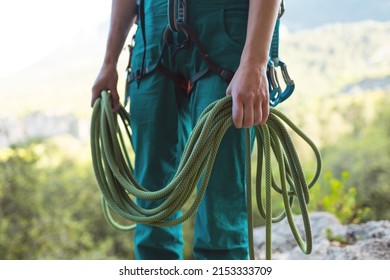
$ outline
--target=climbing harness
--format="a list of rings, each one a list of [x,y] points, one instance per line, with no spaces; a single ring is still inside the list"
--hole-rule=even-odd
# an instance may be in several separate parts
[[[144,42],[144,50],[141,69],[134,70],[133,72],[131,68],[127,68],[130,70],[127,77],[127,84],[137,80],[139,85],[143,77],[152,73],[157,70],[163,73],[174,81],[178,88],[183,90],[188,96],[191,93],[197,81],[211,71],[219,75],[226,83],[230,82],[234,75],[232,71],[222,68],[212,60],[192,29],[186,22],[186,0],[168,0],[168,18],[169,22],[164,32],[163,39],[163,45],[161,53],[155,64],[145,68],[145,33],[143,3],[145,1],[141,1],[140,8],[140,27]],[[174,49],[172,57],[173,65],[175,56],[179,50],[187,47],[192,43],[193,43],[206,63],[208,68],[201,70],[188,80],[183,76],[174,72],[162,64],[162,60],[168,48],[173,47]],[[187,38],[184,41],[178,44],[174,44],[173,32],[179,32],[179,31],[183,32]],[[133,44],[129,47],[130,53],[130,60],[132,56]],[[125,98],[125,106],[129,98],[128,94]],[[131,61],[129,61],[129,65],[131,65]]]
[[[133,169],[128,150],[132,147],[130,115],[122,105],[118,112],[113,112],[110,93],[103,90],[100,98],[95,102],[91,119],[91,150],[95,175],[102,195],[103,212],[109,223],[116,229],[126,231],[134,229],[136,223],[157,226],[173,226],[183,222],[189,218],[196,212],[206,190],[220,142],[228,129],[232,124],[232,98],[226,97],[214,102],[205,109],[192,132],[184,150],[177,172],[168,185],[157,191],[150,191],[138,184],[133,175]],[[271,234],[272,224],[286,218],[297,243],[304,253],[309,254],[312,249],[312,237],[307,206],[310,200],[309,191],[319,177],[322,163],[320,154],[314,143],[284,115],[272,107],[266,125],[252,127],[257,144],[257,157],[255,191],[257,208],[261,216],[265,219],[266,237],[266,258],[271,259]],[[147,68],[142,61],[142,69],[131,71],[131,60],[128,67],[128,83],[135,81],[140,82],[144,76],[158,70],[172,79],[189,94],[197,81],[210,71],[219,75],[228,83],[235,74],[219,66],[210,58],[193,31],[186,23],[186,0],[168,0],[168,25],[164,32],[162,53],[156,63]],[[188,81],[161,64],[161,60],[168,47],[173,45],[173,32],[184,32],[186,39],[182,44],[194,43],[209,68],[198,73]],[[270,103],[273,107],[287,99],[294,90],[294,83],[289,77],[286,66],[279,58],[278,48],[279,40],[279,21],[284,11],[283,0],[273,37],[267,74],[270,86]],[[251,140],[250,129],[246,129],[246,179],[249,253],[251,259],[255,259],[253,242]],[[307,182],[298,156],[287,128],[294,132],[309,145],[313,151],[317,164],[312,179]],[[293,219],[292,207],[296,200],[303,219],[304,239],[298,230]],[[273,216],[272,200],[270,196],[274,193],[281,195],[285,210],[277,216]],[[142,208],[135,202],[135,198],[147,200],[163,200],[160,205],[151,209]],[[135,224],[124,226],[114,220],[111,211]],[[286,87],[283,91],[278,80],[276,70],[280,66]],[[187,202],[190,207],[177,218],[171,219],[172,214],[177,213]],[[142,11],[144,1],[140,1],[140,15],[141,29],[145,16]],[[271,169],[271,161],[277,163],[277,170]],[[191,197],[196,189],[195,198]]]
[[[174,81],[178,88],[182,89],[188,95],[190,95],[197,81],[206,75],[210,71],[220,76],[226,83],[230,83],[234,75],[234,72],[224,68],[215,63],[206,50],[202,45],[193,29],[187,23],[187,0],[168,0],[168,24],[164,32],[163,39],[163,45],[161,53],[156,62],[149,67],[145,67],[145,57],[146,47],[145,28],[144,1],[140,1],[140,7],[139,11],[140,17],[141,33],[143,38],[144,48],[142,63],[141,69],[132,71],[131,66],[132,51],[134,46],[133,40],[129,47],[129,63],[127,80],[127,84],[137,80],[138,86],[144,77],[158,70]],[[287,70],[287,65],[279,58],[279,38],[280,20],[285,11],[285,7],[284,0],[281,3],[272,38],[270,49],[270,55],[267,67],[267,75],[269,83],[270,105],[274,107],[288,98],[293,92],[295,88],[294,81],[291,79]],[[188,80],[180,74],[174,72],[162,64],[163,57],[170,46],[175,48],[172,59],[174,63],[175,54],[180,50],[189,46],[192,42],[196,47],[208,67],[200,71]],[[174,43],[173,32],[183,32],[187,38],[183,42],[176,44]],[[283,79],[286,85],[285,90],[281,87],[276,70],[280,66]],[[125,107],[130,97],[126,94],[125,101]]]

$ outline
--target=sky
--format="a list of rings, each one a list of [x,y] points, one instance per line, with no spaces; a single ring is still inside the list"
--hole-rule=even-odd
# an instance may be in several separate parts
[[[80,31],[95,27],[100,23],[106,22],[110,18],[111,0],[0,0],[0,78],[27,68],[40,60],[62,45],[67,39],[71,38]],[[288,17],[296,18],[297,14],[293,9],[301,9],[303,0],[289,0],[291,5],[291,10],[287,4],[287,11],[291,11],[287,14],[286,22],[288,22]],[[385,0],[383,6],[387,8],[390,7],[390,0]]]
[[[111,0],[5,0],[0,0],[0,32],[1,36],[0,51],[0,77],[16,72],[32,65],[53,51],[71,37],[89,26],[94,26],[108,19],[110,15],[111,5]]]

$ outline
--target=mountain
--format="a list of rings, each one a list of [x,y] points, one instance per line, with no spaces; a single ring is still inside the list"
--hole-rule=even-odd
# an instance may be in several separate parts
[[[285,0],[286,11],[283,17],[283,23],[292,31],[315,28],[326,24],[343,23],[348,23],[371,20],[378,21],[390,21],[390,0],[342,0],[338,1],[330,0]]]
[[[5,77],[0,77],[0,94],[2,101],[0,104],[0,116],[21,115],[31,112],[40,111],[47,111],[51,113],[72,113],[79,116],[87,117],[90,112],[90,106],[91,88],[98,72],[103,58],[108,24],[104,24],[84,30],[71,38],[64,44],[31,67]]]
[[[367,62],[366,56],[377,60],[386,59],[380,62],[381,67],[385,67],[389,52],[388,40],[389,36],[387,28],[388,24],[378,22],[388,19],[390,1],[377,1],[345,0],[341,1],[311,0],[286,0],[286,11],[282,23],[287,26],[288,34],[282,34],[281,43],[281,54],[288,64],[293,76],[297,78],[306,77],[306,73],[309,69],[322,88],[327,91],[330,87],[323,84],[324,78],[333,78],[335,71],[331,72],[332,67],[338,67],[337,71],[345,73],[351,70],[351,77],[358,76],[359,80],[346,81],[343,86],[352,85],[356,82],[361,82],[365,71],[373,71],[371,64]],[[58,113],[71,113],[85,118],[89,118],[91,88],[103,58],[108,28],[107,20],[96,27],[91,27],[76,35],[72,39],[36,64],[29,68],[6,77],[0,77],[0,96],[2,100],[0,107],[0,116],[24,115],[29,112],[40,111],[48,111]],[[128,53],[124,48],[119,63],[119,91],[123,92]],[[336,22],[352,22],[374,18],[375,22],[367,23],[342,24],[335,25]],[[359,75],[355,75],[356,69],[355,64],[368,67],[359,69]],[[328,76],[319,76],[322,72],[316,72],[312,70],[324,70]],[[324,62],[331,54],[335,59]],[[331,24],[337,27],[320,28]],[[374,48],[367,49],[371,41]]]
[[[286,106],[282,104],[285,110],[310,107],[319,100],[327,100],[331,94],[334,101],[336,97],[371,91],[387,92],[390,88],[390,21],[384,22],[389,14],[389,1],[375,1],[346,0],[337,2],[331,1],[286,0],[287,7],[282,23],[287,26],[287,31],[281,34],[280,50],[281,58],[287,63],[291,78],[296,82],[296,90]],[[83,132],[91,114],[90,102],[92,85],[98,73],[105,49],[108,26],[108,22],[103,22],[99,26],[89,27],[69,40],[62,46],[28,69],[0,78],[0,136],[19,135],[20,128],[15,127],[13,132],[9,130],[21,122],[14,118],[25,120],[31,116],[37,118],[35,112],[43,112],[50,117],[41,116],[39,120],[45,120],[51,125],[53,120],[68,120],[68,114],[73,115],[82,120]],[[119,76],[118,90],[123,98],[128,52],[124,47],[118,66]],[[74,134],[75,126],[72,119],[60,128]],[[44,135],[51,134],[46,130]],[[307,112],[313,115],[317,112]]]

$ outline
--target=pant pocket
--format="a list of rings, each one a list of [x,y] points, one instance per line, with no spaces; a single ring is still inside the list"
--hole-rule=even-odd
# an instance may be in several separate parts
[[[226,41],[226,43],[238,50],[242,51],[245,43],[248,17],[248,12],[245,8],[235,9],[226,8],[221,10],[218,18],[219,24],[219,29],[221,33]]]

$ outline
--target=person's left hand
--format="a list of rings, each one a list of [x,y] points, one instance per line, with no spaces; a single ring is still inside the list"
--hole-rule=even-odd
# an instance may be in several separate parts
[[[260,67],[257,65],[251,65],[251,63],[241,63],[227,89],[226,94],[232,96],[233,105],[232,110],[232,115],[234,126],[237,128],[247,127],[264,124],[267,121],[269,113],[269,95],[268,82],[266,74],[267,66],[265,65]]]

